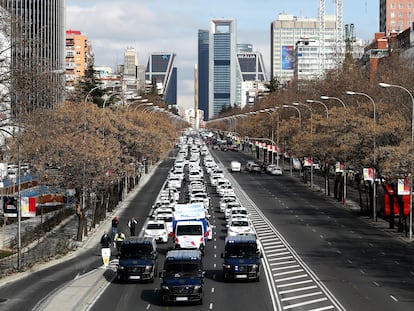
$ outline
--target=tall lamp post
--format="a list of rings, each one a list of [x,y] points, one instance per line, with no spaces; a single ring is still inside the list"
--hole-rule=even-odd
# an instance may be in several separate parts
[[[301,117],[302,119],[300,109],[295,106],[291,105],[283,105],[282,108],[291,108],[295,109],[298,113],[299,121],[299,128],[301,128]],[[292,155],[290,155],[290,173],[292,177],[293,174],[292,170],[293,162],[292,164],[293,158],[292,160]]]
[[[298,102],[292,104],[295,106],[303,106],[307,108],[310,112],[310,134],[312,140],[312,133],[313,113],[311,107],[307,105],[302,103],[296,103]],[[311,188],[313,188],[314,170],[313,172],[314,168],[313,157],[311,153],[311,177],[310,184]],[[311,143],[312,145],[312,142]]]
[[[376,209],[376,128],[374,128],[373,147],[373,218],[375,222],[377,220]],[[365,93],[359,92],[350,91],[346,91],[347,96],[348,95],[359,95],[368,98],[373,105],[373,117],[374,123],[376,126],[376,104],[372,97]]]
[[[386,88],[391,87],[398,88],[403,90],[407,93],[409,94],[412,104],[411,130],[411,152],[413,152],[414,142],[414,97],[412,93],[406,88],[402,86],[385,83],[379,83],[379,86]],[[413,173],[412,171],[413,167],[413,163],[411,163],[409,177],[410,186],[409,215],[409,239],[412,240],[413,230],[412,231],[413,219],[412,213],[413,199]]]
[[[271,138],[272,146],[271,155],[272,153],[271,163],[273,166],[274,162],[274,157],[273,150],[273,146],[275,146],[274,137],[274,131],[273,120],[272,116],[273,112],[276,112],[279,107],[276,107],[272,108],[268,108],[260,110],[258,111],[262,113],[267,113],[272,119],[272,127]],[[279,146],[277,141],[276,147],[277,149],[277,166],[279,166],[279,155],[278,150]],[[278,130],[277,131],[278,133]]]
[[[317,100],[307,99],[306,102],[310,104],[317,103],[315,104],[319,104],[323,106],[326,112],[326,118],[328,121],[329,117],[329,112],[328,108],[326,104],[322,102]],[[325,196],[327,196],[329,191],[329,179],[326,167],[325,170]],[[326,163],[325,164],[326,166]]]
[[[344,169],[343,184],[344,182],[343,189],[343,203],[344,207],[346,205],[347,187],[346,161],[346,157],[345,155],[344,164]],[[344,121],[346,125],[346,112],[347,108],[344,102],[344,101],[337,97],[326,96],[324,95],[320,97],[320,98],[324,100],[328,100],[332,99],[337,101],[340,102],[344,109]]]

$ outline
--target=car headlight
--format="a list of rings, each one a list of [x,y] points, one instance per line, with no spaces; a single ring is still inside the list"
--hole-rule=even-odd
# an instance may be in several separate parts
[[[118,266],[117,269],[119,270],[123,270],[126,268],[123,266]]]
[[[223,264],[223,268],[228,269],[232,268],[231,267],[231,265],[227,264]]]
[[[200,290],[201,289],[201,285],[195,285],[194,288],[194,290]]]
[[[145,271],[147,272],[151,272],[152,271],[152,267],[154,266],[149,265],[145,267]]]
[[[253,264],[252,266],[252,270],[257,270],[258,269],[258,265],[257,264]]]
[[[169,290],[169,287],[164,285],[162,285],[161,288],[163,290]]]

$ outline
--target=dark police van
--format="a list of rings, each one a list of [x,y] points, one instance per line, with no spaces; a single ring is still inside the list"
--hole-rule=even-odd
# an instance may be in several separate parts
[[[160,275],[162,279],[161,284],[161,296],[163,303],[172,302],[194,302],[202,304],[203,298],[204,274],[202,262],[202,253],[198,250],[172,250],[167,253],[164,264],[164,268]]]
[[[118,256],[119,262],[117,269],[117,279],[120,281],[153,281],[157,273],[157,251],[156,242],[153,238],[145,237],[130,237],[122,242]]]
[[[220,256],[224,259],[223,267],[224,280],[254,280],[259,281],[260,277],[260,258],[262,257],[256,236],[251,235],[236,235],[238,236],[227,237],[225,240],[225,251]]]

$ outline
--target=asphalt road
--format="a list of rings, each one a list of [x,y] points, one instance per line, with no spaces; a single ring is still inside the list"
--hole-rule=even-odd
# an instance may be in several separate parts
[[[413,264],[414,248],[369,225],[342,207],[340,203],[323,198],[320,193],[313,192],[307,187],[288,176],[252,175],[245,172],[233,176],[255,204],[259,206],[264,215],[284,238],[289,245],[333,295],[343,308],[350,310],[414,310],[414,269]],[[245,155],[235,152],[215,152],[225,166],[229,167],[230,160],[238,159],[244,164],[247,159]],[[307,306],[298,306],[295,310],[307,310]],[[279,295],[281,300],[285,295]],[[282,307],[288,306],[282,303]]]
[[[32,273],[25,273],[25,277],[20,278],[1,287],[0,292],[0,310],[31,310],[36,307],[39,303],[68,282],[81,275],[83,275],[103,265],[98,241],[101,237],[97,237],[94,245],[82,252],[77,253],[76,257],[69,259],[69,260]],[[152,205],[164,181],[173,162],[173,158],[161,163],[151,178],[140,190],[135,197],[131,199],[129,205],[118,214],[120,221],[119,228],[128,233],[127,223],[130,218],[134,216],[138,222],[138,228],[137,232],[144,222]]]
[[[223,249],[225,230],[221,213],[214,213],[212,222],[216,227],[214,239],[208,243],[204,260],[206,272],[204,305],[185,306],[189,310],[274,310],[271,293],[277,293],[274,303],[281,310],[310,310],[316,305],[322,310],[414,310],[414,290],[413,247],[393,238],[363,221],[334,201],[326,199],[289,176],[254,175],[244,172],[230,176],[242,187],[239,191],[252,210],[255,224],[265,250],[265,261],[270,273],[267,278],[262,274],[260,283],[223,283],[220,254]],[[70,280],[101,265],[101,258],[96,250],[91,250],[69,261],[32,274],[21,280],[2,287],[0,297],[7,301],[0,304],[1,310],[28,310],[33,308],[39,301]],[[123,284],[111,283],[95,303],[91,310],[125,310],[138,309],[165,310],[171,308],[162,306],[158,292],[159,279],[153,283],[137,284]],[[120,216],[121,227],[125,228],[129,218],[135,216],[139,222],[138,230],[142,226],[151,206],[163,183],[173,160],[171,159],[159,167],[151,180],[142,189]],[[227,168],[231,160],[238,159],[245,164],[248,158],[243,153],[214,151],[214,155]],[[160,263],[162,267],[163,257],[169,245],[160,245]],[[212,207],[217,206],[218,197],[212,196]]]

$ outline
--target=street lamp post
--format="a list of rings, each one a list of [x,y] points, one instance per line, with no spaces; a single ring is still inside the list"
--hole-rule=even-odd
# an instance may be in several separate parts
[[[343,203],[344,207],[346,205],[347,187],[347,183],[346,164],[346,156],[345,154],[344,163],[344,169],[343,167],[344,172],[343,181],[344,185],[343,186]],[[321,99],[326,100],[332,99],[337,101],[341,103],[344,109],[344,121],[346,125],[346,112],[347,108],[344,102],[340,98],[336,97],[326,96],[324,95],[320,97]]]
[[[413,152],[414,142],[414,97],[412,93],[406,88],[402,86],[385,83],[379,83],[379,86],[386,88],[391,87],[398,88],[403,90],[407,93],[409,94],[412,104],[411,130],[411,152]],[[412,240],[413,230],[412,228],[413,222],[412,208],[413,204],[413,171],[412,173],[413,168],[413,164],[411,161],[409,177],[410,186],[409,215],[409,239]]]
[[[279,107],[276,107],[272,108],[268,108],[260,110],[258,111],[262,113],[267,113],[272,119],[272,126],[271,139],[272,143],[271,158],[271,163],[273,166],[274,162],[274,157],[273,150],[273,146],[275,146],[274,139],[274,130],[273,119],[272,115],[274,111],[275,113]],[[277,149],[277,166],[279,166],[279,165],[278,142],[277,143],[276,147]]]
[[[307,108],[310,112],[310,136],[312,140],[312,131],[313,115],[312,109],[308,105],[301,103],[293,103],[294,106],[303,106]],[[312,157],[313,152],[311,152],[311,178],[310,183],[311,189],[313,188],[314,170],[313,155]],[[312,141],[311,140],[311,145],[312,143]]]
[[[295,109],[298,113],[299,121],[299,128],[301,128],[301,113],[299,109],[295,106],[291,105],[283,105],[282,108],[291,108]],[[291,176],[293,175],[292,166],[293,166],[293,162],[292,155],[290,155],[290,172]]]
[[[329,116],[329,111],[327,105],[320,101],[308,99],[307,98],[306,102],[311,104],[313,103],[317,103],[321,105],[325,108],[326,112],[326,117],[328,120]]]
[[[377,222],[376,207],[376,128],[374,128],[373,147],[373,220]],[[374,123],[376,126],[376,104],[372,97],[365,93],[359,92],[350,91],[346,91],[346,94],[351,95],[359,95],[368,98],[373,105],[373,117]]]

